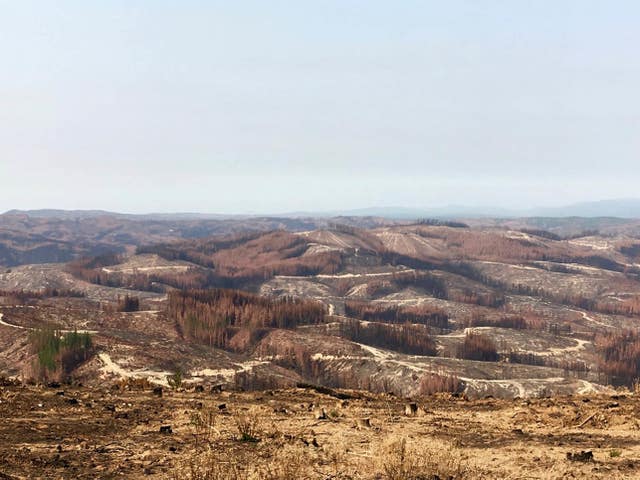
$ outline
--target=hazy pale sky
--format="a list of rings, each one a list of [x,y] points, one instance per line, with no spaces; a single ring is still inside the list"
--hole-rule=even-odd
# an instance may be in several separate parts
[[[640,2],[590,0],[348,1],[170,1],[157,0],[0,1],[0,208],[99,208],[122,211],[274,212],[393,205],[423,207],[459,204],[522,207],[640,195]]]

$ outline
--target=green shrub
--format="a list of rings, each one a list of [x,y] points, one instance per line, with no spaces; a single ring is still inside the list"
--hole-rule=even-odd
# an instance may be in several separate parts
[[[182,387],[183,381],[183,374],[182,369],[178,368],[170,375],[166,376],[168,384],[172,389],[176,390]]]
[[[50,328],[32,330],[29,338],[32,352],[38,356],[34,370],[37,378],[42,379],[55,378],[64,379],[77,367],[91,356],[93,349],[93,343],[89,333],[69,332],[64,333]]]

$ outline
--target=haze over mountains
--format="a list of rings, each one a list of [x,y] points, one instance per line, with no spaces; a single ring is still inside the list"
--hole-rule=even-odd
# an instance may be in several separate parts
[[[12,209],[1,215],[27,215],[34,218],[51,218],[74,219],[109,216],[132,219],[157,220],[161,221],[178,220],[236,219],[256,217],[304,217],[313,218],[336,217],[380,217],[392,219],[447,218],[483,218],[550,217],[612,217],[633,219],[640,218],[640,199],[629,198],[627,199],[612,199],[575,203],[566,205],[539,207],[524,209],[507,208],[498,206],[489,206],[451,205],[436,207],[375,206],[356,209],[332,210],[246,213],[162,212],[139,214],[114,212],[105,210],[84,210],[38,209],[28,210]]]
[[[411,208],[399,206],[379,207],[345,210],[337,210],[325,212],[296,212],[288,215],[309,216],[376,216],[399,219],[434,218],[473,218],[482,217],[503,218],[526,217],[601,217],[640,218],[640,199],[613,199],[597,201],[576,203],[562,206],[548,207],[536,207],[529,209],[514,209],[496,206],[485,206],[451,205],[440,207]]]

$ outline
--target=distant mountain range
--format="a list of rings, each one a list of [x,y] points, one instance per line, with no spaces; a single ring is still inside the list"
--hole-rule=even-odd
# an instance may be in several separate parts
[[[532,211],[533,216],[566,217],[570,216],[585,217],[608,217],[631,218],[636,219],[640,218],[640,199],[613,199],[597,201],[577,203],[572,205],[561,207],[555,207],[539,208]]]
[[[186,212],[182,213],[164,213],[132,214],[122,213],[103,210],[78,210],[46,209],[24,210],[13,209],[6,212],[2,215],[26,215],[32,218],[51,219],[55,218],[67,220],[93,218],[108,216],[122,219],[139,220],[173,221],[184,220],[217,220],[232,219],[251,218],[251,215],[236,215],[214,214]]]
[[[187,212],[138,214],[126,214],[101,210],[63,210],[51,209],[29,210],[10,210],[3,215],[26,215],[32,218],[58,218],[68,220],[107,216],[133,220],[177,221],[184,220],[216,220],[262,218],[324,218],[347,217],[378,217],[402,220],[425,218],[508,218],[531,217],[613,217],[633,219],[640,219],[640,199],[612,199],[598,201],[577,203],[565,206],[549,207],[540,207],[529,209],[509,209],[500,207],[482,206],[454,205],[441,207],[425,208],[394,206],[324,211],[303,211],[272,214],[224,214]]]
[[[431,208],[379,207],[321,212],[295,212],[282,215],[287,216],[312,217],[361,216],[382,217],[394,219],[441,218],[508,218],[531,217],[614,217],[634,219],[640,219],[640,199],[613,199],[598,201],[577,203],[565,206],[551,207],[540,207],[529,209],[509,209],[501,207],[483,206],[454,205]]]

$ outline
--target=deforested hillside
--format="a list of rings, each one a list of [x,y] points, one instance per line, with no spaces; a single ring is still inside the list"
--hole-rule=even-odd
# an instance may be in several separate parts
[[[182,214],[133,215],[99,211],[71,211],[57,210],[23,211],[13,210],[0,215],[0,265],[9,267],[26,264],[67,262],[73,259],[109,253],[131,253],[139,246],[190,239],[206,238],[212,236],[267,232],[275,230],[283,230],[295,232],[312,230],[324,227],[336,221],[346,225],[367,228],[382,225],[392,225],[394,221],[376,217],[342,217],[338,219],[290,217],[251,217],[247,216]]]
[[[210,346],[224,349],[247,350],[262,336],[272,329],[294,329],[300,325],[319,324],[324,321],[325,309],[322,303],[290,297],[268,298],[235,290],[208,289],[210,290],[199,290],[173,291],[168,296],[167,313],[170,318],[174,318],[184,337]]]
[[[77,368],[77,376],[95,384],[115,378],[144,378],[164,385],[176,371],[187,384],[201,383],[246,389],[285,386],[301,381],[337,388],[356,388],[407,396],[445,388],[473,397],[524,397],[603,391],[612,386],[632,386],[637,376],[635,357],[640,297],[636,246],[640,241],[628,236],[566,238],[543,231],[517,231],[424,221],[418,223],[366,229],[332,223],[323,229],[294,233],[281,230],[244,233],[142,245],[135,251],[80,258],[65,264],[21,266],[0,274],[2,347],[0,365],[10,375],[28,375],[32,355],[26,342],[32,328],[92,331],[93,355]]]

